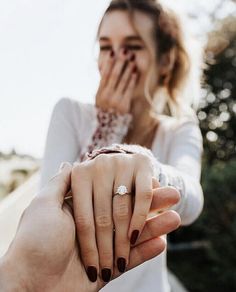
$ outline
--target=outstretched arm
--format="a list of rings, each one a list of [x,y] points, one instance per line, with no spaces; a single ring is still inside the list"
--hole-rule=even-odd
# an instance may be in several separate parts
[[[49,179],[56,173],[58,168],[63,161],[67,161],[73,163],[76,159],[80,150],[80,139],[78,129],[75,129],[75,124],[81,125],[81,119],[80,110],[77,103],[74,101],[66,98],[62,98],[57,103],[54,108],[52,114],[48,131],[47,136],[45,147],[44,154],[41,171],[40,188],[46,185]]]

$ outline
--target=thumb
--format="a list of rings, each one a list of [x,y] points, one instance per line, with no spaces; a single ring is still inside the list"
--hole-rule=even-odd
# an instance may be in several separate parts
[[[43,191],[47,197],[52,199],[53,201],[58,203],[61,207],[63,205],[64,199],[66,195],[70,189],[71,181],[71,174],[72,166],[71,164],[67,162],[63,162],[60,167],[58,173],[52,178],[51,179],[48,184],[44,189]]]

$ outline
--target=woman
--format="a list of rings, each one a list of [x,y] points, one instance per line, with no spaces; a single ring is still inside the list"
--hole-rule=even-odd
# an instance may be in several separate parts
[[[156,1],[146,0],[113,0],[103,16],[98,32],[98,37],[100,48],[98,63],[101,79],[96,96],[96,106],[67,99],[60,100],[54,108],[48,133],[41,179],[41,187],[55,173],[58,166],[62,161],[85,161],[75,166],[72,176],[73,181],[72,186],[74,209],[82,258],[90,280],[95,282],[99,271],[104,282],[108,282],[113,274],[113,256],[117,269],[122,273],[126,268],[129,261],[130,244],[135,245],[138,241],[149,212],[152,208],[152,188],[170,185],[179,190],[180,200],[173,208],[179,213],[183,224],[191,224],[202,211],[203,199],[202,189],[199,183],[200,175],[202,147],[202,139],[196,116],[184,100],[182,95],[190,72],[190,61],[182,40],[182,33],[177,20],[173,14],[164,10]],[[166,256],[165,253],[107,285],[103,291],[170,291],[167,277]],[[114,247],[113,252],[113,228],[115,228]],[[132,202],[131,193],[135,194],[135,198]],[[86,222],[87,229],[80,227]],[[155,206],[155,211],[161,207]]]

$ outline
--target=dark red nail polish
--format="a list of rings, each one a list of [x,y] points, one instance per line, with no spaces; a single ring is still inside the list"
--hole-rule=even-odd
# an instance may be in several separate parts
[[[139,231],[138,230],[134,230],[132,233],[130,241],[130,242],[133,246],[136,242],[139,235]]]
[[[96,282],[97,280],[97,271],[96,267],[92,266],[89,266],[87,269],[87,273],[88,277],[91,282]]]
[[[110,53],[110,57],[114,57],[114,51],[111,51]]]
[[[102,273],[102,278],[104,282],[109,282],[111,278],[111,269],[105,268],[103,270],[102,268],[101,275]]]
[[[126,268],[126,259],[121,257],[122,258],[118,258],[117,262],[117,266],[120,273],[124,273]]]
[[[130,58],[130,61],[134,61],[136,58],[135,54],[132,54]]]
[[[137,71],[137,67],[135,66],[132,71],[132,73],[136,73]]]
[[[125,56],[128,52],[127,48],[123,48],[123,53]]]

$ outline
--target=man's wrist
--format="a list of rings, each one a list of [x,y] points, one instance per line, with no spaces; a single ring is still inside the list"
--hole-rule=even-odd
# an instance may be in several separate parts
[[[27,274],[21,261],[20,261],[16,258],[11,257],[10,255],[6,254],[4,257],[0,258],[0,290],[4,292],[23,292],[30,291],[29,287],[29,283],[26,276]]]

